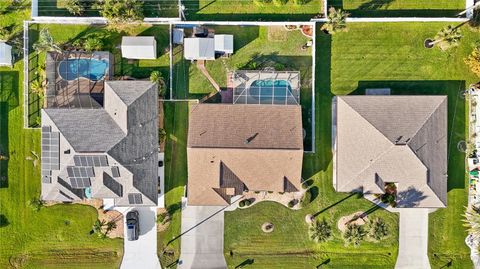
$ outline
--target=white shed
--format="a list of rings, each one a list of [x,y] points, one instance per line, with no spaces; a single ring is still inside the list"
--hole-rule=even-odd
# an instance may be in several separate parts
[[[218,52],[228,54],[232,54],[234,50],[233,39],[233,35],[216,35],[214,36],[215,42],[215,51]]]
[[[0,41],[0,66],[12,66],[12,47],[4,42],[2,41]]]
[[[184,58],[188,60],[215,60],[215,42],[214,38],[184,38]]]
[[[122,39],[121,50],[123,58],[132,59],[157,59],[157,47],[155,37],[151,36],[123,36]]]

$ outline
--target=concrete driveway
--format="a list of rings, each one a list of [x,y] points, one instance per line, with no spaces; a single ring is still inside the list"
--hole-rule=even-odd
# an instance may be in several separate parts
[[[428,257],[428,219],[429,209],[404,208],[406,209],[399,209],[400,217],[399,242],[399,252],[395,268],[398,269],[431,269]]]
[[[224,248],[224,243],[223,239],[224,233],[224,207],[218,206],[187,206],[182,201],[182,220],[181,229],[182,233],[181,240],[181,252],[178,269],[214,269],[227,268],[226,262],[223,254]]]
[[[159,269],[161,268],[157,254],[157,238],[156,215],[156,207],[140,207],[136,208],[115,208],[124,214],[124,253],[120,269],[136,269],[140,268],[145,269]],[[125,218],[128,212],[134,209],[139,212],[140,233],[137,241],[129,241],[127,238],[127,230]]]

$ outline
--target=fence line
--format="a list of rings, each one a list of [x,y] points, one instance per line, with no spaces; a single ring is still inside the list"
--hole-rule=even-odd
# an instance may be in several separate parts
[[[23,21],[23,41],[24,39],[23,48],[23,59],[24,63],[23,70],[24,74],[23,85],[23,94],[24,102],[23,113],[24,129],[31,129],[29,126],[29,70],[29,39],[28,35],[29,31],[29,21]]]
[[[315,73],[316,75],[315,69],[316,71],[316,25],[315,25],[311,28],[313,28],[313,36],[312,41],[313,39],[312,52],[312,102],[311,107],[312,105],[311,113],[312,131],[311,129],[312,135],[312,141],[311,152],[314,153],[316,152],[316,134],[315,129],[316,131],[316,125],[315,120],[316,110],[315,106],[316,102],[315,100],[316,96],[315,92],[316,88],[315,79],[316,81]]]
[[[354,23],[359,22],[464,22],[470,20],[467,18],[459,18],[437,17],[439,18],[433,17],[392,17],[370,18],[363,18],[347,17],[346,22]],[[329,21],[325,18],[319,18],[317,19],[312,19],[311,22],[316,22],[323,23]]]

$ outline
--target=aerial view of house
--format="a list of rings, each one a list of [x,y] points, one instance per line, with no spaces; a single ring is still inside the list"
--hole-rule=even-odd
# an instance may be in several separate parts
[[[86,268],[155,269],[286,268],[387,269],[480,268],[480,0],[244,0],[240,1],[220,0],[0,0],[0,268]]]

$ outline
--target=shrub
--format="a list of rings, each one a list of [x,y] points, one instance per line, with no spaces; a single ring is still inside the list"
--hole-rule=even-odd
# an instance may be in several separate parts
[[[249,199],[243,199],[245,200],[241,200],[239,203],[239,207],[245,207],[251,205],[252,201]]]
[[[102,40],[97,37],[89,37],[91,38],[87,38],[84,43],[84,47],[86,51],[98,51],[102,50],[103,46],[103,44]]]
[[[361,241],[364,240],[365,237],[367,233],[366,232],[362,226],[355,224],[349,224],[343,235],[346,245],[353,244],[355,247],[360,245]]]
[[[280,6],[284,5],[289,1],[287,0],[273,0],[273,4],[276,6]]]
[[[375,218],[372,222],[371,220],[370,227],[369,236],[374,239],[376,240],[380,240],[388,236],[388,227],[384,220],[380,218]]]
[[[312,200],[312,196],[311,189],[308,189],[303,196],[301,200],[301,206],[304,207],[308,205],[311,201]]]
[[[297,203],[298,205],[298,200],[296,199],[291,199],[293,200],[289,201],[288,206],[289,208],[293,208]]]
[[[143,20],[143,1],[137,0],[98,0],[94,7],[100,9],[100,14],[104,17],[111,23],[115,24],[119,23],[123,23],[139,21]]]
[[[318,243],[319,242],[323,242],[327,241],[331,239],[332,233],[331,225],[329,225],[325,218],[320,221],[316,220],[318,221],[313,222],[309,229],[309,233],[310,239]]]
[[[470,69],[473,73],[480,77],[480,46],[476,46],[469,56],[465,59],[464,60],[465,63]]]
[[[36,212],[40,211],[40,210],[43,206],[44,208],[45,202],[39,198],[32,198],[29,202],[29,206]]]
[[[307,3],[309,1],[307,0],[293,0],[294,4],[297,5],[303,5]]]
[[[65,7],[68,11],[70,13],[74,15],[82,15],[85,9],[81,2],[78,0],[67,0],[65,3]]]

